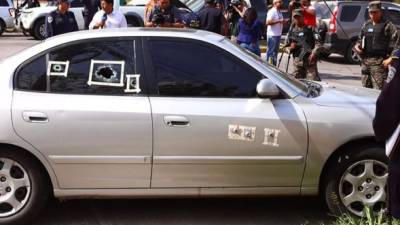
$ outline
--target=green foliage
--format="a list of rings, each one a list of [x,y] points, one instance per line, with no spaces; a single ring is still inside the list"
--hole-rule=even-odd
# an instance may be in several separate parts
[[[337,218],[336,221],[329,225],[388,225],[387,219],[382,211],[378,213],[373,213],[372,209],[366,208],[364,209],[365,217],[366,218],[355,218],[347,214]],[[393,220],[391,225],[400,225],[400,221],[398,220]]]

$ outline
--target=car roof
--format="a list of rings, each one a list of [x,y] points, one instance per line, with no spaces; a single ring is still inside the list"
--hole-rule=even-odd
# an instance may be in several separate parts
[[[224,37],[220,35],[210,32],[202,30],[198,30],[187,28],[156,28],[134,27],[129,28],[117,28],[113,29],[93,30],[87,30],[67,33],[50,38],[44,41],[48,43],[56,41],[63,42],[74,40],[78,40],[96,38],[119,37],[131,37],[135,36],[139,37],[143,36],[160,37],[175,37],[180,38],[203,39],[208,39],[216,41],[221,41]]]

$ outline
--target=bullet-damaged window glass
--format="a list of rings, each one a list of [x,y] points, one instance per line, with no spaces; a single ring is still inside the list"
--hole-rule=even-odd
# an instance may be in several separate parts
[[[53,50],[41,56],[37,59],[23,66],[17,73],[17,88],[20,89],[36,91],[45,91],[55,93],[84,94],[99,94],[114,95],[137,94],[131,91],[136,85],[144,87],[143,83],[145,79],[141,75],[143,70],[142,66],[141,55],[135,54],[135,40],[105,41],[92,41],[88,41],[69,45]],[[131,87],[127,87],[128,75],[132,77],[128,79]],[[138,75],[138,80],[134,77]]]
[[[230,54],[211,45],[195,41],[177,40],[151,40],[149,45],[154,71],[157,81],[158,94],[164,96],[186,96],[201,97],[205,96],[218,97],[255,97],[257,83],[264,77],[255,70]]]

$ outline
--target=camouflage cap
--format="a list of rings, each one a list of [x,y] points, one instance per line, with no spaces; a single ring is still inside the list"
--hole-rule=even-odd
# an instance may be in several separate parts
[[[297,9],[293,10],[293,17],[298,16],[302,17],[303,15],[303,10],[301,9]]]
[[[373,1],[371,2],[370,2],[368,7],[369,9],[369,11],[377,11],[381,10],[381,2],[379,1]]]

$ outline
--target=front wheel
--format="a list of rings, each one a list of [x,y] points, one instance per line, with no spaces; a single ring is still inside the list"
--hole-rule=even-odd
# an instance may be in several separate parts
[[[46,38],[45,25],[45,19],[43,18],[41,18],[36,21],[33,28],[33,35],[36,40],[44,40]]]
[[[36,216],[47,203],[49,196],[49,188],[40,166],[31,159],[20,152],[10,149],[0,149],[0,224],[13,225],[20,225],[25,224]]]
[[[340,215],[347,213],[359,217],[364,217],[364,208],[368,207],[377,213],[386,206],[386,182],[388,175],[387,158],[383,147],[375,147],[361,147],[356,149],[352,149],[338,156],[330,166],[325,176],[325,180],[324,193],[326,202],[330,211],[336,215]]]

